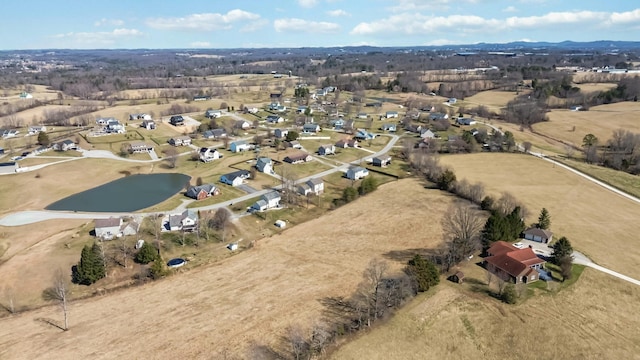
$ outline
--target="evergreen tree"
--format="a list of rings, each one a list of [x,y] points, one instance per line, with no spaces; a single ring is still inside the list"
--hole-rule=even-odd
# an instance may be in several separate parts
[[[73,273],[74,281],[79,284],[86,285],[90,285],[105,277],[106,272],[99,245],[94,243],[93,246],[86,245],[82,250],[80,262],[76,266]]]
[[[481,239],[484,250],[485,249],[489,248],[493,242],[503,240],[505,239],[506,230],[506,226],[504,217],[497,212],[492,212],[491,216],[487,220],[483,229],[481,232]]]
[[[514,284],[509,283],[505,286],[501,295],[502,300],[506,303],[509,304],[515,304],[517,300],[517,293]]]
[[[573,250],[572,246],[568,239],[563,236],[553,245],[552,262],[556,264],[560,264],[560,260],[566,257],[571,257]]]
[[[43,146],[47,146],[50,144],[50,140],[46,132],[42,131],[38,133],[38,136],[37,140],[38,144],[42,145]]]
[[[572,275],[572,271],[573,259],[570,255],[566,255],[556,260],[560,268],[560,271],[562,278],[563,283],[565,280],[570,279]]]
[[[438,284],[440,279],[438,270],[433,263],[425,259],[418,254],[416,254],[413,259],[409,261],[406,271],[416,283],[417,291],[422,292],[429,290],[429,288]]]
[[[456,180],[456,176],[454,172],[452,170],[448,169],[447,169],[439,176],[437,180],[437,184],[438,188],[442,190],[449,191],[453,185]]]
[[[154,246],[147,242],[145,242],[135,256],[134,260],[138,263],[143,264],[147,264],[159,258],[158,251]]]
[[[346,203],[348,203],[354,200],[358,197],[358,191],[354,188],[352,187],[348,187],[343,190],[342,200]]]
[[[546,230],[550,228],[551,221],[550,216],[546,208],[543,208],[539,216],[537,226],[538,228]]]
[[[517,205],[510,214],[506,216],[507,228],[507,232],[506,236],[501,240],[510,241],[516,240],[525,229],[525,224],[522,218],[521,213],[521,208]]]
[[[373,176],[369,176],[364,179],[358,189],[358,193],[361,195],[365,195],[376,190],[377,186],[378,186],[377,181]]]
[[[158,279],[165,276],[166,274],[166,270],[165,266],[164,261],[160,256],[156,256],[156,258],[151,266],[149,270],[149,274],[151,278],[156,279]]]
[[[299,133],[296,131],[291,130],[290,132],[289,130],[285,138],[285,140],[290,142],[291,141],[297,140],[299,136]]]

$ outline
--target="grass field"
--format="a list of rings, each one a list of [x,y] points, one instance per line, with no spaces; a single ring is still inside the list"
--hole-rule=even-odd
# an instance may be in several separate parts
[[[640,206],[589,181],[543,160],[528,155],[480,153],[460,156],[443,156],[440,162],[453,168],[458,178],[483,183],[488,191],[495,196],[505,191],[512,194],[529,209],[526,224],[534,223],[542,207],[548,208],[552,218],[551,230],[558,236],[567,236],[576,249],[584,253],[597,263],[603,266],[640,280],[640,271],[636,265],[640,262],[640,249],[635,245],[637,221],[640,216]]]
[[[577,146],[581,146],[583,137],[587,134],[591,133],[597,136],[602,144],[612,136],[613,131],[620,129],[625,129],[635,133],[640,133],[640,125],[636,119],[640,113],[640,103],[634,102],[623,102],[614,104],[602,105],[593,107],[586,111],[553,110],[548,114],[550,121],[536,124],[532,127],[536,131],[564,141],[572,143]]]
[[[252,343],[277,346],[286,328],[292,324],[311,325],[311,319],[319,319],[322,309],[319,300],[327,296],[347,295],[353,291],[360,280],[362,271],[370,260],[389,252],[436,246],[441,240],[440,218],[453,198],[436,190],[426,190],[418,180],[404,180],[383,186],[373,193],[326,215],[258,242],[255,247],[212,265],[181,272],[167,279],[103,296],[72,302],[70,309],[70,331],[63,332],[36,319],[50,319],[57,322],[61,317],[58,307],[52,306],[0,319],[0,358],[72,357],[83,356],[110,358],[121,356],[140,358],[152,353],[156,356],[174,354],[187,358],[220,358],[227,354],[243,358],[251,357],[248,350]],[[391,269],[397,270],[403,264],[389,259]],[[412,208],[412,216],[407,217],[405,210]],[[385,211],[372,212],[371,208],[384,208]]]
[[[505,107],[508,102],[516,98],[517,94],[513,91],[487,90],[489,91],[483,91],[464,99],[464,101],[460,104],[470,107],[475,107],[480,105],[484,105],[492,111],[499,113],[503,107]]]
[[[606,91],[614,88],[618,85],[615,83],[584,83],[580,84],[574,85],[579,88],[580,88],[581,92],[584,93],[597,92]]]
[[[640,177],[635,175],[605,167],[589,164],[583,162],[570,159],[557,157],[555,160],[559,161],[576,169],[595,178],[633,195],[640,198]]]
[[[634,359],[640,351],[640,334],[636,330],[640,324],[640,318],[637,314],[637,299],[640,295],[640,288],[591,269],[586,269],[579,282],[555,295],[535,297],[520,305],[506,305],[484,295],[478,294],[446,281],[440,284],[436,291],[420,296],[385,324],[341,347],[329,358],[342,360],[353,359],[539,359],[550,358],[575,359]]]

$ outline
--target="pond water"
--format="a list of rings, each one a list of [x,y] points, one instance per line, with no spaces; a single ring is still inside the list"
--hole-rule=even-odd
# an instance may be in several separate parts
[[[131,212],[150,207],[167,199],[182,190],[190,179],[189,175],[174,173],[161,173],[159,174],[131,175],[68,197],[55,202],[46,207],[47,210],[82,211],[91,212]]]

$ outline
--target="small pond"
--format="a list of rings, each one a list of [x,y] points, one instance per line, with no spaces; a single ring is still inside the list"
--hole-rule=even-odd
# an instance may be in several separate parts
[[[47,210],[81,211],[88,212],[131,212],[150,207],[169,198],[182,190],[191,178],[187,175],[175,173],[162,173],[158,174],[131,175],[83,192],[65,198],[53,203],[46,207]]]

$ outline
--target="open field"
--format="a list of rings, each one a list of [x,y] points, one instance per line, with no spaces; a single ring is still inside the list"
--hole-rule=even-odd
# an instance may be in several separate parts
[[[558,139],[572,143],[577,146],[581,146],[583,137],[587,134],[592,133],[603,143],[612,136],[613,131],[620,129],[625,129],[635,133],[640,133],[640,125],[637,120],[640,110],[640,103],[636,102],[622,102],[618,103],[596,106],[587,111],[553,110],[549,113],[549,117],[550,121],[536,124],[533,125],[534,130]],[[574,126],[576,131],[572,131]]]
[[[187,358],[220,357],[225,354],[246,358],[251,344],[277,345],[287,326],[294,324],[311,326],[311,319],[318,319],[322,308],[318,301],[327,296],[349,295],[361,279],[361,273],[371,259],[391,251],[430,247],[441,242],[440,217],[454,198],[438,191],[424,189],[419,181],[411,179],[384,185],[373,193],[326,215],[258,242],[254,248],[221,261],[217,264],[182,272],[167,279],[108,295],[74,302],[70,308],[70,331],[64,332],[35,319],[59,319],[61,315],[57,307],[52,306],[0,319],[0,357],[17,358],[61,358],[89,356],[99,358],[129,357],[140,358],[152,353],[156,356],[174,354]],[[402,264],[389,259],[392,269],[398,269]],[[406,217],[406,208],[412,208],[412,217]],[[385,208],[379,212],[370,211],[372,207]],[[434,221],[421,221],[427,217]]]
[[[455,171],[458,179],[466,179],[472,182],[480,182],[484,184],[488,192],[496,196],[505,191],[512,194],[528,208],[527,224],[534,223],[543,206],[549,210],[552,220],[551,229],[556,236],[566,236],[576,249],[584,253],[598,264],[640,280],[640,270],[637,266],[640,261],[640,248],[635,246],[637,221],[640,216],[640,206],[585,179],[535,157],[519,154],[478,153],[460,156],[443,156],[440,161],[445,165],[451,166]]]
[[[435,291],[418,297],[388,322],[344,345],[332,355],[332,359],[470,359],[534,359],[551,358],[574,359],[635,359],[640,351],[640,333],[636,330],[640,324],[637,301],[640,296],[640,288],[591,269],[586,269],[578,282],[571,287],[555,295],[535,297],[520,305],[506,305],[483,294],[479,294],[447,281],[441,283]],[[482,283],[487,280],[475,279]]]
[[[483,91],[470,97],[465,98],[460,105],[464,105],[469,108],[484,105],[492,111],[499,113],[503,107],[505,107],[508,102],[516,98],[518,95],[513,91],[487,90],[489,91]]]
[[[597,179],[624,191],[630,194],[640,198],[640,177],[626,172],[591,164],[562,157],[563,158],[557,157],[554,159],[572,167]]]
[[[18,112],[14,115],[16,119],[20,120],[22,125],[38,124],[44,116],[45,112],[50,111],[70,110],[73,107],[66,105],[46,105],[33,108]],[[9,124],[5,123],[9,120],[5,117],[0,119],[0,126],[7,125]]]
[[[599,92],[606,91],[614,88],[618,85],[615,83],[584,83],[575,85],[578,89],[579,87],[582,93]]]

